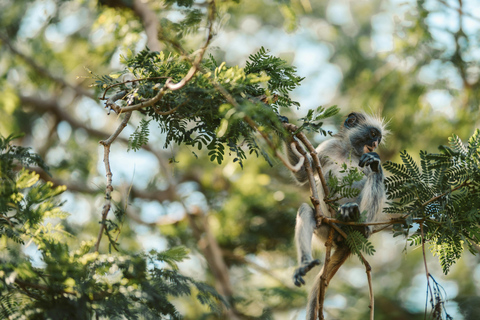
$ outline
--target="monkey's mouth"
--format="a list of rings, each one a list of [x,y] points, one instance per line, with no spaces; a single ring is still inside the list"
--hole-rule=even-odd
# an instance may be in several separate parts
[[[374,148],[376,147],[370,146],[365,145],[365,150],[366,154],[368,150],[368,152],[372,152],[376,149]]]

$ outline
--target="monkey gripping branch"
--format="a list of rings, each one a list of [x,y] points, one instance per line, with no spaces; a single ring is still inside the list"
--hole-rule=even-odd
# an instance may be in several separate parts
[[[110,209],[109,195],[113,189],[108,162],[109,147],[130,119],[131,112],[138,111],[142,119],[129,141],[129,148],[136,150],[148,142],[148,123],[155,121],[166,136],[165,146],[175,143],[196,147],[199,151],[206,146],[210,161],[223,162],[226,148],[241,167],[248,154],[261,155],[271,164],[268,152],[263,149],[261,141],[294,173],[302,172],[304,181],[310,183],[312,208],[307,205],[301,207],[299,212],[314,219],[310,233],[298,235],[307,239],[316,230],[320,230],[326,243],[326,257],[322,273],[310,299],[309,317],[323,319],[323,303],[328,283],[350,253],[357,254],[365,265],[370,289],[370,319],[374,309],[370,267],[362,254],[373,254],[374,249],[367,238],[372,233],[393,225],[394,236],[405,235],[413,245],[432,244],[432,254],[438,255],[445,274],[462,255],[464,244],[474,253],[474,246],[480,242],[480,212],[479,131],[474,132],[466,147],[457,136],[450,137],[450,147],[441,147],[438,154],[420,152],[420,167],[407,152],[401,153],[402,164],[387,162],[380,165],[380,159],[374,150],[380,144],[384,127],[382,122],[363,114],[348,118],[336,139],[350,139],[349,127],[375,122],[374,130],[364,132],[368,143],[348,145],[357,149],[357,164],[339,162],[340,177],[333,175],[325,176],[321,166],[330,166],[322,155],[323,149],[315,149],[305,135],[304,131],[315,131],[325,134],[321,121],[339,112],[336,107],[312,109],[297,127],[279,116],[281,109],[299,105],[288,96],[303,80],[295,74],[295,68],[287,65],[283,60],[272,56],[263,48],[257,53],[250,56],[245,68],[229,67],[224,63],[217,63],[213,57],[203,59],[210,36],[205,45],[195,56],[168,54],[146,50],[124,58],[125,69],[114,75],[94,76],[97,87],[102,89],[107,108],[125,116],[117,131],[104,142],[107,177],[106,203],[102,212],[103,227]],[[302,283],[302,276],[320,262],[310,256],[309,241],[299,241],[297,236],[297,245],[301,247],[299,257],[300,266],[294,277],[296,283]],[[435,281],[433,290],[429,281],[428,289],[433,312],[442,312],[443,301]],[[284,141],[289,141],[290,159],[296,159],[292,164],[279,152]],[[383,203],[369,200],[385,193],[389,201],[383,210]],[[397,215],[395,219],[381,218],[384,213]],[[392,173],[387,178],[383,176],[382,168]],[[359,200],[352,205],[346,205],[351,198]],[[103,228],[99,232],[97,248],[103,233]],[[426,268],[427,279],[433,279]],[[331,247],[337,247],[331,256]],[[371,173],[375,178],[367,178]]]

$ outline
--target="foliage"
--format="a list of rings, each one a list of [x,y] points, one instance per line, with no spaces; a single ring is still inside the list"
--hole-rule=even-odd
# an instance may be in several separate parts
[[[445,275],[449,272],[450,268],[461,256],[465,244],[472,253],[476,253],[473,245],[480,243],[480,168],[480,132],[478,128],[468,141],[468,145],[464,145],[458,136],[454,135],[449,139],[450,147],[440,146],[440,154],[428,153],[424,151],[420,152],[420,167],[407,152],[401,152],[402,164],[388,162],[383,166],[394,175],[386,178],[386,184],[389,198],[392,202],[385,212],[397,214],[403,214],[406,220],[405,224],[396,226],[397,233],[407,233],[412,229],[415,222],[423,225],[424,235],[418,230],[410,238],[413,244],[420,244],[422,239],[430,244],[430,248],[433,254],[438,256]]]
[[[267,50],[263,47],[261,47],[258,52],[249,56],[249,61],[246,62],[245,71],[246,74],[260,74],[265,73],[269,78],[267,84],[267,88],[262,88],[257,82],[249,86],[246,91],[251,97],[258,97],[266,94],[268,98],[272,97],[275,101],[272,103],[272,107],[277,113],[279,107],[289,107],[293,106],[300,107],[299,103],[290,99],[289,93],[295,89],[304,78],[297,76],[295,67],[288,65],[283,59],[269,55]]]
[[[49,234],[50,225],[43,225],[43,219],[48,218],[62,217],[65,215],[59,210],[60,202],[54,198],[65,190],[64,186],[53,188],[51,183],[38,183],[39,179],[39,175],[33,172],[23,169],[18,173],[13,169],[17,166],[23,166],[36,165],[47,168],[42,159],[36,154],[30,153],[29,149],[18,146],[9,145],[11,141],[19,136],[11,135],[5,138],[0,135],[0,236],[4,236],[18,243],[23,243],[22,234],[26,234],[33,238],[37,232]]]
[[[68,242],[71,235],[66,232],[61,223],[54,224],[54,218],[64,218],[68,215],[61,211],[58,195],[67,189],[63,186],[53,188],[51,182],[43,183],[39,181],[39,175],[26,169],[16,170],[18,164],[44,164],[38,155],[29,153],[27,149],[10,145],[11,140],[16,136],[10,136],[6,138],[0,137],[0,163],[2,188],[0,194],[0,234],[4,251],[0,259],[0,310],[2,318],[19,319],[26,316],[31,319],[64,319],[69,317],[77,319],[90,319],[94,316],[110,318],[123,317],[134,319],[140,316],[149,319],[181,319],[180,315],[171,301],[172,297],[187,295],[195,295],[199,302],[208,306],[213,310],[218,310],[218,301],[224,301],[213,289],[205,284],[179,274],[177,263],[186,259],[189,250],[183,247],[177,247],[161,252],[152,251],[147,254],[133,254],[103,255],[93,251],[93,241],[84,242],[76,249],[71,249]],[[16,243],[24,243],[27,241],[36,245],[41,255],[41,267],[36,267],[30,259],[20,254]],[[168,264],[169,268],[161,267]]]
[[[142,119],[139,125],[129,139],[129,147],[127,151],[131,149],[135,151],[137,151],[144,145],[148,144],[148,140],[149,130],[148,126],[150,122],[150,120],[148,120]]]
[[[315,109],[310,109],[305,117],[298,119],[303,122],[296,133],[305,130],[312,132],[318,132],[327,137],[327,132],[322,128],[323,124],[322,120],[327,118],[332,117],[340,112],[340,109],[336,105],[330,107],[326,109],[321,106]],[[330,135],[333,133],[329,130],[328,133]]]
[[[142,144],[148,141],[147,123],[154,120],[166,136],[165,147],[173,143],[193,146],[200,150],[207,147],[211,161],[223,162],[226,148],[235,155],[234,160],[242,166],[247,154],[242,147],[245,143],[249,154],[264,155],[268,161],[266,153],[260,146],[255,135],[255,129],[243,120],[247,117],[254,120],[265,132],[276,135],[283,132],[280,123],[276,118],[280,107],[298,106],[298,102],[292,101],[288,94],[298,86],[302,78],[295,75],[295,69],[279,58],[269,55],[266,49],[261,48],[258,53],[250,56],[245,68],[229,67],[224,63],[218,64],[212,56],[202,64],[202,72],[198,74],[181,90],[169,92],[153,106],[145,109],[145,118],[130,139],[132,149],[136,150]],[[127,68],[122,73],[131,73],[137,79],[132,88],[130,83],[115,82],[112,77],[95,75],[96,85],[101,88],[107,88],[117,84],[118,91],[127,90],[124,100],[129,105],[153,98],[168,79],[177,82],[184,78],[190,69],[190,64],[183,56],[143,50],[136,55],[127,56],[124,60]],[[226,95],[235,100],[238,105],[233,105]]]
[[[475,58],[479,25],[473,14],[477,4],[472,0],[452,2],[440,1],[289,1],[217,1],[212,44],[206,51],[216,57],[203,60],[204,71],[216,70],[224,60],[228,66],[244,65],[247,56],[262,45],[298,68],[298,73],[306,77],[295,97],[304,109],[319,105],[339,104],[343,114],[366,108],[388,119],[391,134],[379,152],[382,158],[401,162],[398,151],[426,150],[445,142],[445,132],[454,132],[464,139],[478,126],[480,93],[479,60]],[[158,21],[155,35],[164,53],[178,52],[190,68],[188,52],[195,54],[205,34],[207,1],[178,0],[158,1],[0,0],[0,132],[6,136],[11,132],[26,132],[21,145],[33,147],[50,166],[51,177],[36,169],[42,179],[68,185],[68,192],[62,194],[72,215],[62,222],[65,231],[75,235],[69,242],[97,237],[104,184],[103,158],[97,152],[98,141],[110,136],[119,120],[103,110],[82,72],[84,65],[102,75],[106,88],[119,83],[118,55],[129,48],[136,53],[143,48],[150,23]],[[186,245],[203,262],[194,267],[212,285],[218,286],[221,279],[211,267],[211,260],[200,250],[209,244],[203,234],[199,241],[178,203],[184,201],[189,209],[197,205],[210,217],[210,227],[227,263],[235,298],[247,297],[237,304],[237,311],[255,317],[270,307],[273,318],[297,316],[305,304],[306,289],[292,291],[290,277],[295,258],[292,245],[295,208],[309,196],[294,185],[281,164],[269,169],[264,161],[240,161],[242,153],[268,157],[262,140],[253,135],[230,142],[225,139],[207,149],[211,141],[207,139],[199,153],[196,146],[159,150],[166,140],[153,117],[137,112],[128,124],[141,133],[142,119],[149,122],[148,148],[137,154],[125,152],[117,147],[127,141],[122,133],[112,149],[113,197],[129,207],[118,220],[123,221],[119,256],[140,252],[152,243],[163,244],[166,237],[171,245]],[[382,260],[376,265],[373,279],[375,291],[375,319],[424,319],[423,304],[416,293],[425,291],[423,281],[415,281],[423,269],[420,249],[404,257],[393,252],[399,250],[398,242],[386,232],[372,237],[382,242],[372,260]],[[450,269],[448,280],[453,280],[459,289],[448,292],[446,307],[455,309],[469,319],[479,314],[478,282],[470,267],[478,262],[476,257],[463,254],[461,262]],[[352,307],[351,301],[365,302],[365,291],[340,279],[330,282],[329,290],[345,297],[346,304],[327,310],[330,318],[366,319],[363,308]],[[234,97],[243,103],[234,107],[225,98],[216,135],[225,138],[235,121],[242,121],[241,108],[249,107],[244,96]],[[218,319],[213,315],[206,315],[194,298],[186,297],[178,300],[189,319]],[[147,165],[136,168],[134,178],[129,177],[132,160],[153,155],[160,160],[161,166]],[[18,308],[32,299],[24,295],[12,297],[2,292],[1,300],[5,308]],[[260,84],[270,105],[256,111],[268,113],[276,122],[276,114],[269,111],[282,92],[266,94],[270,85],[265,81]],[[33,243],[26,248],[8,240],[8,249],[1,250],[1,256],[31,254]],[[412,217],[410,230],[401,224],[395,227],[401,233],[410,231],[412,244],[421,246],[422,238]],[[121,106],[142,101],[134,91],[147,81],[124,84],[131,96]],[[305,131],[313,141],[318,141],[313,113]],[[228,259],[233,254],[240,258],[245,254],[264,268],[252,270],[252,265],[240,259]],[[141,134],[132,134],[129,148],[142,146]],[[115,222],[106,219],[107,229],[115,242]],[[21,225],[10,226],[0,219],[5,232],[18,229]],[[227,160],[229,154],[244,166],[244,170]],[[278,111],[292,119],[297,118],[285,108]],[[139,3],[150,16],[143,15],[133,3]],[[154,225],[152,217],[158,217],[162,225],[159,230]],[[264,124],[259,130],[275,137]],[[103,241],[99,251],[106,250],[108,242]],[[339,114],[331,123],[341,123]],[[120,87],[109,88],[109,96]],[[255,99],[251,110],[259,108]],[[247,179],[243,179],[248,172],[255,172]],[[190,157],[193,149],[199,158]],[[223,260],[219,254],[213,261]]]
[[[361,262],[362,260],[360,257],[362,251],[368,255],[372,255],[376,252],[374,248],[370,241],[366,238],[362,232],[351,227],[345,228],[348,236],[345,241],[352,253],[357,255],[360,259]]]
[[[327,200],[329,205],[336,211],[339,208],[338,201],[345,198],[356,198],[360,193],[360,189],[354,186],[354,183],[362,180],[365,176],[363,172],[359,170],[358,166],[352,165],[351,160],[349,160],[349,164],[345,163],[340,164],[341,168],[339,172],[341,175],[341,179],[337,176],[326,173],[327,180],[327,184],[329,191],[329,195]]]

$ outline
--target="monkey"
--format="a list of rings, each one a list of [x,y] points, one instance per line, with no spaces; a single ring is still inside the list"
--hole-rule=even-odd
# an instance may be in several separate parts
[[[360,190],[358,197],[340,199],[338,214],[343,221],[358,221],[362,212],[366,211],[366,222],[374,222],[382,220],[384,216],[383,209],[385,205],[386,197],[383,172],[380,157],[375,151],[387,133],[383,120],[377,118],[364,113],[354,112],[348,115],[339,132],[319,145],[316,149],[325,179],[332,175],[340,178],[346,174],[341,166],[345,163],[350,167],[357,166],[364,174],[363,178],[351,186]],[[298,288],[305,284],[303,277],[313,268],[321,263],[318,259],[313,259],[311,246],[313,234],[325,243],[330,229],[329,225],[325,224],[317,228],[314,208],[304,202],[299,208],[297,213],[295,231],[295,240],[299,266],[294,270],[293,281]],[[327,285],[343,263],[347,260],[350,254],[350,250],[344,241],[335,240],[333,244],[334,252],[330,258],[327,270],[321,269],[314,282],[313,287],[309,295],[307,307],[307,320],[314,320],[316,316],[317,298],[321,276],[325,273]],[[321,184],[316,177],[322,215],[333,218],[324,199],[325,195]],[[303,184],[309,180],[304,166],[293,174],[299,184]],[[287,143],[287,152],[290,163],[297,164],[300,159]],[[365,228],[364,234],[369,237],[373,231],[370,225]]]

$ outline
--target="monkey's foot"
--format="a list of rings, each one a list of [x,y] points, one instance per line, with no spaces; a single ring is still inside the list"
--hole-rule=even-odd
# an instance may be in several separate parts
[[[342,219],[345,221],[358,221],[360,217],[360,213],[358,204],[356,203],[347,203],[345,204],[344,204],[339,207],[339,211]]]
[[[317,259],[301,263],[301,266],[294,270],[293,281],[296,286],[300,287],[305,284],[303,277],[304,276],[314,267],[318,265],[320,265],[320,261]]]

